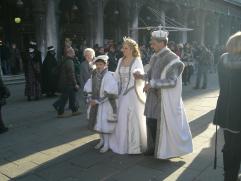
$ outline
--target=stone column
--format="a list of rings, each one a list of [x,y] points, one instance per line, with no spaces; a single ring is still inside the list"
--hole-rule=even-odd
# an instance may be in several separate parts
[[[197,33],[196,36],[198,39],[199,43],[204,44],[205,38],[205,23],[206,13],[201,11],[197,17],[197,21],[196,19],[198,26],[199,24],[198,30],[195,32]]]
[[[220,43],[219,37],[221,36],[219,36],[220,30],[219,23],[220,19],[220,15],[216,14],[215,16],[214,27],[215,30],[214,31],[213,37],[214,35],[214,43],[212,44],[217,45]]]
[[[59,2],[59,0],[47,0],[46,9],[46,44],[48,46],[54,46],[56,50],[56,52],[58,52],[59,44],[58,38],[59,36],[59,26],[58,22],[57,13],[58,9],[57,9]]]
[[[97,7],[96,12],[97,12],[96,17],[97,22],[96,23],[96,38],[95,43],[97,43],[101,46],[103,46],[104,42],[104,22],[103,18],[104,12],[103,0],[97,0],[96,5],[97,3]]]
[[[224,29],[225,35],[224,36],[225,42],[226,42],[231,34],[231,29],[232,23],[231,25],[232,20],[230,16],[228,16],[230,15],[226,16],[224,22],[225,22],[224,25]]]
[[[183,11],[179,10],[178,13],[178,22],[179,22],[187,28],[191,28],[189,27],[188,26],[188,17],[189,11],[187,10]],[[186,43],[188,38],[188,36],[186,35],[188,35],[187,31],[181,31],[179,34],[179,42],[182,43]]]
[[[95,32],[96,30],[94,29],[96,29],[94,25],[95,25],[95,20],[94,13],[90,12],[89,11],[88,17],[90,21],[90,22],[88,26],[89,30],[88,37],[89,37],[87,41],[88,45],[89,46],[93,47],[94,46],[96,37]]]
[[[139,11],[137,1],[135,1],[137,0],[133,1],[133,8],[132,8],[130,13],[132,18],[131,19],[130,26],[131,30],[130,32],[132,33],[130,34],[132,38],[138,42],[138,28],[137,30],[138,26],[139,16]]]
[[[41,51],[42,60],[43,60],[46,54],[46,21],[45,10],[43,2],[40,0],[32,0],[33,8],[34,19],[35,25],[35,33],[37,44],[37,48],[38,46],[39,51]]]

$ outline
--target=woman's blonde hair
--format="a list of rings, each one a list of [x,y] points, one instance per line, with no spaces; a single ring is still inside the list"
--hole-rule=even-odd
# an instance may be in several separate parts
[[[238,32],[237,32],[231,36],[229,38],[226,44],[226,49],[228,53],[232,53],[237,54],[241,53],[241,31],[240,31]]]
[[[141,57],[141,56],[140,52],[139,47],[135,40],[134,40],[129,37],[124,37],[123,40],[123,44],[126,44],[131,48],[132,52],[132,56],[135,57]]]

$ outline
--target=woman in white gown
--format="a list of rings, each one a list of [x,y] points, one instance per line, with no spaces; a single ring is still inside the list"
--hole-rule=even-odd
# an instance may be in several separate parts
[[[118,82],[119,86],[118,111],[118,121],[115,130],[110,139],[110,147],[113,152],[120,154],[138,154],[142,153],[146,151],[147,143],[146,126],[144,112],[144,108],[145,100],[141,99],[136,90],[136,83],[133,74],[136,70],[144,72],[143,66],[139,51],[138,44],[133,40],[129,38],[124,38],[122,50],[124,56],[119,60],[117,68],[114,74]]]

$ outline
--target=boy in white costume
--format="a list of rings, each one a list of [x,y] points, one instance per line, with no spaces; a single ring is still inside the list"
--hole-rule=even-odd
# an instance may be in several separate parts
[[[114,77],[112,73],[108,71],[107,65],[108,57],[107,55],[101,55],[96,57],[94,61],[96,68],[92,73],[91,77],[86,83],[84,87],[84,91],[88,93],[88,101],[89,107],[87,113],[87,118],[89,122],[89,128],[96,131],[100,133],[100,142],[95,146],[95,150],[101,148],[99,152],[103,153],[109,150],[109,137],[111,133],[113,133],[115,126],[117,122],[117,116],[116,118],[117,110],[116,101],[118,94],[118,87],[117,82]]]

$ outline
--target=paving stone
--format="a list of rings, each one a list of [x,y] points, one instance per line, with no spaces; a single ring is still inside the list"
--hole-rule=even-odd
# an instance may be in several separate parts
[[[9,181],[10,179],[10,178],[6,176],[1,173],[0,174],[0,181]]]
[[[137,164],[143,167],[159,170],[163,172],[174,172],[172,171],[176,170],[181,167],[184,166],[185,163],[184,160],[173,160],[175,161],[169,160],[163,160],[157,159],[153,157],[147,157],[138,163]]]
[[[81,168],[66,162],[62,162],[47,168],[45,168],[34,170],[34,174],[40,176],[40,177],[50,181],[58,181],[62,179],[76,176],[80,175],[83,170]]]
[[[208,155],[208,156],[204,154],[201,153],[197,154],[191,153],[193,154],[190,154],[183,156],[179,158],[175,158],[171,160],[176,161],[184,161],[182,162],[186,163],[181,166],[185,168],[190,168],[200,172],[205,169],[211,165],[212,165],[213,161],[212,157]]]
[[[38,176],[32,174],[28,174],[30,175],[18,177],[12,180],[15,181],[46,181],[46,180]]]
[[[37,164],[31,163],[33,162],[28,162],[20,164],[16,164],[16,163],[11,162],[4,165],[1,165],[0,168],[0,172],[5,175],[11,178],[14,178],[23,174],[30,171],[37,166],[35,165]]]
[[[142,155],[119,155],[113,154],[113,155],[109,160],[108,159],[106,164],[109,166],[111,166],[115,168],[120,170],[121,169],[125,169],[135,165],[142,161],[144,158],[144,156]]]
[[[145,167],[143,167],[138,165],[133,167],[132,167],[120,172],[120,173],[117,174],[110,177],[118,181],[159,181],[158,178],[164,173],[159,170],[149,168]]]
[[[86,169],[91,167],[97,163],[102,161],[106,159],[112,155],[114,154],[110,152],[108,152],[104,154],[100,153],[96,150],[94,150],[93,148],[91,149],[87,152],[86,152],[81,155],[73,157],[69,162],[82,168]]]
[[[224,180],[223,174],[223,170],[222,168],[218,168],[215,170],[214,171],[213,167],[209,166],[211,167],[209,167],[202,172],[196,179],[196,181],[205,181],[209,180],[222,181]]]
[[[158,180],[169,181],[193,181],[197,178],[200,173],[200,172],[189,168],[185,168],[181,167],[177,169],[172,172],[164,172],[159,178],[158,176]]]
[[[64,178],[59,180],[60,181],[80,181],[79,178],[69,177],[68,178]]]
[[[118,173],[119,173],[119,169],[118,171],[116,168],[108,166],[109,165],[101,164],[96,164],[80,174],[80,176],[78,176],[79,180],[88,181],[104,181],[111,178],[114,175]]]

